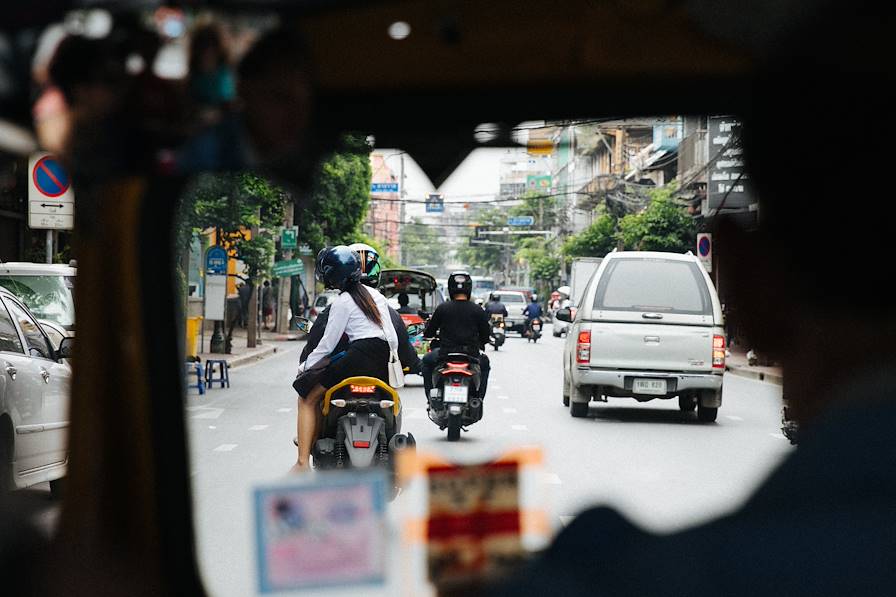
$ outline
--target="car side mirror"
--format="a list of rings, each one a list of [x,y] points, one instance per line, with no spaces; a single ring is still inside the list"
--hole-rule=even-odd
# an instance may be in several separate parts
[[[566,322],[572,322],[573,316],[570,308],[565,308],[557,311],[555,316],[558,320]]]
[[[56,352],[57,360],[66,359],[71,359],[73,356],[73,352],[74,338],[68,337],[64,337],[61,341],[59,347]]]

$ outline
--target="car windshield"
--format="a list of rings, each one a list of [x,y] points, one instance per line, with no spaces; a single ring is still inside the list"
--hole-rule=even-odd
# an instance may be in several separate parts
[[[498,296],[503,303],[521,303],[525,302],[523,295],[511,294],[500,294]]]
[[[60,275],[38,275],[34,276],[14,275],[2,275],[0,279],[0,286],[4,287],[17,296],[24,302],[37,318],[52,321],[68,329],[73,329],[75,322],[75,314],[73,294],[74,283],[73,278]]]
[[[594,302],[594,309],[621,311],[653,311],[684,314],[712,315],[711,299],[701,272],[694,262],[662,259],[614,259],[608,266],[598,286]]]

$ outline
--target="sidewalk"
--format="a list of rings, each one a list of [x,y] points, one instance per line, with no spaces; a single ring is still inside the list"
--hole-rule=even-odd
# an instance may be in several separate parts
[[[231,368],[255,362],[277,353],[277,346],[273,343],[287,341],[296,341],[304,339],[305,335],[300,332],[292,332],[284,334],[263,330],[261,332],[261,343],[252,348],[246,348],[247,337],[246,330],[241,328],[235,328],[233,334],[231,354],[202,352],[198,355],[204,365],[208,359],[224,359]],[[209,346],[209,333],[206,331],[205,348]]]
[[[747,364],[746,351],[739,347],[735,347],[730,350],[730,354],[726,359],[726,371],[735,375],[779,385],[783,385],[783,375],[780,367],[751,366]]]

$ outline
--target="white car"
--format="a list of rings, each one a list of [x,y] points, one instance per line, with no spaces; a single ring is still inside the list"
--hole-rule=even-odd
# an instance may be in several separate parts
[[[63,361],[71,356],[71,338],[63,339],[58,351],[54,349],[49,338],[36,318],[19,298],[0,287],[0,490],[21,488],[48,481],[54,494],[59,492],[68,457],[67,446],[67,430],[69,423],[69,400],[71,368]]]
[[[67,336],[74,336],[75,323],[74,290],[77,269],[68,265],[16,262],[0,263],[0,285],[23,301],[37,319],[51,322],[64,329]]]
[[[339,291],[333,290],[327,290],[320,294],[317,295],[311,308],[308,317],[312,322],[316,321],[317,316],[321,314],[335,299],[339,295]]]
[[[721,306],[711,280],[699,260],[691,254],[651,252],[613,252],[606,257],[586,288],[566,338],[563,359],[563,401],[574,417],[586,417],[591,399],[606,402],[608,397],[630,397],[640,401],[678,397],[680,409],[687,411],[698,409],[698,420],[706,422],[715,421],[721,402],[726,345]],[[570,310],[560,310],[557,317],[569,320]]]

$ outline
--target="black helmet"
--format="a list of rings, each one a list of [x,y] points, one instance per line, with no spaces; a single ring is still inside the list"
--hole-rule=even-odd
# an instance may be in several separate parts
[[[498,297],[496,294],[492,293],[489,296],[489,300],[490,302],[494,302],[498,301]]]
[[[326,247],[319,252],[316,260],[315,273],[316,279],[321,282],[328,288],[340,290],[345,290],[350,284],[359,282],[362,276],[360,256],[343,244],[335,247]]]
[[[459,271],[451,274],[448,279],[448,292],[450,297],[454,299],[456,295],[462,294],[470,297],[472,290],[472,279],[468,273],[463,271]]]
[[[379,283],[379,275],[381,267],[379,254],[375,248],[365,243],[354,243],[348,247],[359,254],[361,260],[363,276],[361,282],[372,287],[377,287]]]

